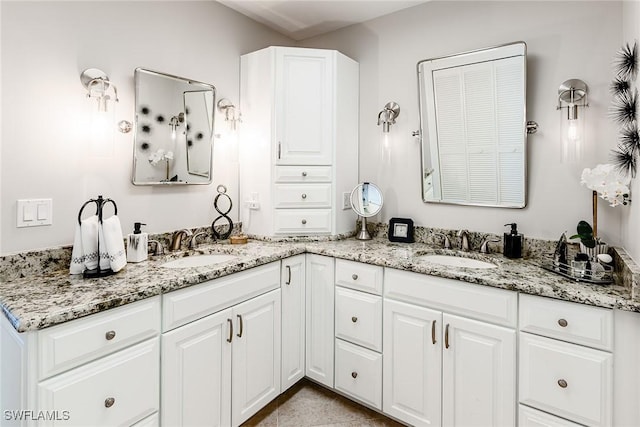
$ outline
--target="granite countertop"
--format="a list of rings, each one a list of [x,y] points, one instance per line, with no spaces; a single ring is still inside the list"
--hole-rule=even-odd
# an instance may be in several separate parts
[[[197,250],[156,257],[144,262],[127,265],[123,271],[105,278],[87,279],[69,275],[67,269],[43,273],[32,272],[21,277],[13,277],[0,281],[0,306],[17,331],[22,332],[37,330],[136,301],[180,289],[206,281],[306,252],[463,281],[475,284],[517,291],[591,305],[640,312],[640,303],[633,300],[630,289],[617,284],[607,285],[594,285],[574,282],[542,269],[538,259],[509,260],[500,254],[481,255],[477,253],[467,253],[463,256],[494,262],[498,268],[486,269],[461,268],[440,265],[418,259],[421,254],[456,254],[421,243],[405,244],[379,239],[363,242],[352,239],[341,240],[317,242],[285,242],[251,241],[245,245],[214,244],[203,246]],[[233,254],[238,258],[222,263],[208,266],[173,269],[162,267],[163,263],[180,257],[212,253]]]

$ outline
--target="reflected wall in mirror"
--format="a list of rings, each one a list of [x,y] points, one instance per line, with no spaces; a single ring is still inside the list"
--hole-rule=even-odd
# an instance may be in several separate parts
[[[212,161],[214,126],[215,89],[212,85],[140,68],[135,69],[135,86],[136,90],[135,105],[135,121],[134,158],[132,180],[135,185],[168,184],[208,184],[212,182]]]
[[[526,204],[526,45],[523,41],[510,44],[444,57],[420,61],[417,66],[419,89],[422,194],[424,202],[433,202],[468,205],[517,208],[523,208]]]

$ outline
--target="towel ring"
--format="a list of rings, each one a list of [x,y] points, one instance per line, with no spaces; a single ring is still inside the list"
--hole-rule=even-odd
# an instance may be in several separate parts
[[[108,203],[112,203],[114,207],[114,215],[117,215],[117,206],[114,200],[108,198],[104,200],[100,194],[97,199],[90,199],[84,203],[79,211],[78,216],[78,222],[81,226],[81,217],[84,209],[88,204],[95,203],[96,205],[96,215],[98,215],[99,221],[102,224],[102,212],[104,205]]]

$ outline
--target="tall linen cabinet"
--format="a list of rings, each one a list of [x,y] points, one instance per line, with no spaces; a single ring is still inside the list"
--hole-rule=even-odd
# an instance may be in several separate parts
[[[242,229],[248,234],[269,236],[302,235],[335,235],[354,230],[356,217],[345,200],[358,181],[358,107],[359,67],[357,62],[334,50],[282,47],[269,47],[241,56],[241,70],[240,107],[242,114],[242,122],[239,127],[240,192]]]

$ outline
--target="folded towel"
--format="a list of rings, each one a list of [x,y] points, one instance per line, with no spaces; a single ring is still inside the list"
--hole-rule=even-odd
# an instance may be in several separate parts
[[[70,270],[70,274],[81,274],[86,270],[96,269],[98,266],[98,229],[99,231],[98,217],[95,215],[81,220],[81,224],[76,225]]]
[[[82,244],[81,227],[79,223],[76,224],[71,262],[70,267],[70,274],[82,274],[85,268],[83,251]]]
[[[121,224],[117,216],[114,215],[104,220],[100,229],[100,263],[101,269],[111,268],[112,271],[117,272],[121,270],[127,263]]]

